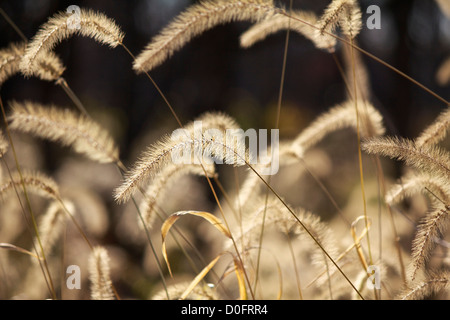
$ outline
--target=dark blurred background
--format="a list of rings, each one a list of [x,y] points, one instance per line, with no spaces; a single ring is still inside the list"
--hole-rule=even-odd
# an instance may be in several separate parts
[[[249,49],[239,48],[239,35],[249,27],[250,23],[233,23],[217,27],[196,38],[162,65],[150,72],[168,98],[184,123],[207,110],[224,110],[237,119],[243,128],[270,128],[274,126],[276,107],[282,66],[285,32],[271,36]],[[64,77],[89,111],[109,114],[117,129],[115,133],[125,155],[130,142],[151,129],[176,128],[176,122],[148,79],[132,72],[132,58],[121,48],[112,50],[86,38],[74,37],[55,48],[67,67]],[[432,0],[405,1],[401,0],[360,0],[364,23],[368,16],[366,9],[371,3],[381,7],[381,30],[369,30],[364,26],[358,40],[362,47],[411,76],[445,98],[450,100],[450,89],[437,84],[435,78],[438,67],[450,53],[450,23]],[[85,1],[29,0],[0,0],[0,6],[30,39],[49,16],[73,4],[98,10],[115,20],[126,34],[124,42],[136,56],[152,38],[179,13],[195,1],[183,0],[152,0],[118,1],[94,0]],[[319,114],[345,98],[345,89],[337,67],[331,55],[315,49],[309,41],[296,34],[292,34],[289,46],[281,119],[282,137],[291,137],[297,133]],[[390,133],[413,137],[443,109],[444,104],[392,71],[370,59],[363,58],[370,72],[375,104],[384,115]],[[3,101],[29,99],[41,102],[68,105],[72,103],[60,88],[51,83],[16,76],[5,83],[1,91]],[[13,41],[20,41],[20,37],[6,21],[0,16],[0,48]],[[294,0],[294,7],[321,12],[329,2],[328,0]],[[279,5],[288,6],[289,1],[278,1]]]

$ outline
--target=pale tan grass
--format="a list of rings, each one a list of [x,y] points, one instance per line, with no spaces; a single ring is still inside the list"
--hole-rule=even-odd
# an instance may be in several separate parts
[[[14,75],[20,71],[19,66],[22,57],[25,50],[25,43],[11,43],[8,47],[0,50],[0,85],[4,83],[8,78]]]
[[[71,37],[77,34],[83,36],[92,38],[102,44],[106,44],[111,47],[115,47],[121,44],[124,37],[123,33],[114,21],[103,14],[89,9],[82,8],[80,12],[79,28],[72,24],[74,21],[69,20],[72,14],[65,12],[61,12],[57,13],[41,26],[39,30],[29,43],[21,62],[20,68],[25,75],[31,75],[37,68],[37,64],[38,58],[45,56],[49,52],[53,50],[56,45],[62,41]]]
[[[4,199],[14,192],[16,186],[18,190],[22,190],[22,182],[26,187],[28,191],[32,192],[44,197],[57,200],[60,196],[59,195],[59,189],[55,181],[41,173],[23,171],[21,176],[17,171],[12,173],[12,179],[7,179],[2,182],[0,186],[0,198]],[[24,179],[22,181],[21,177]]]
[[[338,130],[346,128],[353,128],[356,132],[357,126],[357,122],[354,105],[354,101],[348,100],[342,104],[334,107],[321,115],[314,121],[295,138],[291,146],[292,152],[302,158],[306,151],[323,139],[327,135]],[[385,131],[383,124],[383,119],[380,113],[368,102],[362,101],[361,104],[365,106],[359,113],[361,124],[360,133],[362,138],[368,138],[382,135]]]
[[[128,201],[137,189],[143,185],[150,177],[154,177],[165,167],[171,163],[185,163],[208,164],[213,163],[213,158],[222,163],[230,164],[236,166],[242,166],[251,160],[249,155],[245,147],[245,141],[243,136],[226,129],[228,125],[235,127],[237,125],[227,116],[221,116],[217,117],[212,114],[208,114],[198,119],[208,120],[202,122],[202,126],[197,129],[194,122],[188,123],[183,130],[169,136],[165,136],[155,143],[149,146],[141,155],[132,168],[126,173],[122,185],[115,189],[114,193],[114,197],[117,202],[122,203]],[[222,140],[218,139],[217,133],[222,134]],[[213,132],[208,129],[215,129]]]
[[[417,147],[413,141],[407,139],[396,137],[379,137],[366,140],[362,145],[363,150],[364,150],[370,154],[377,154],[404,161],[407,165],[426,171],[430,174],[435,175],[440,175],[446,179],[450,179],[450,157],[447,151],[434,147]]]
[[[114,141],[110,136],[108,132],[92,120],[67,109],[63,109],[53,106],[47,106],[27,101],[22,103],[16,102],[11,103],[12,112],[9,117],[11,129],[33,134],[34,136],[60,143],[66,146],[70,146],[78,153],[82,154],[92,160],[102,163],[106,163],[117,162],[119,151]]]
[[[435,145],[446,138],[448,131],[450,127],[450,106],[447,109],[440,113],[436,120],[424,130],[422,132],[415,140],[416,147]]]
[[[399,299],[404,300],[420,300],[429,299],[433,295],[438,293],[444,290],[448,290],[450,279],[450,274],[447,272],[442,272],[434,276],[430,276],[426,279],[418,283],[413,286],[406,289],[399,295]]]
[[[114,300],[114,291],[112,286],[112,282],[110,276],[110,259],[106,249],[100,246],[96,246],[93,250],[89,258],[89,276],[91,283],[91,296],[92,300]]]
[[[26,48],[26,43],[11,43],[9,46],[0,50],[0,86],[9,78],[19,73],[20,71],[20,64]],[[63,73],[65,69],[61,61],[57,55],[52,52],[47,52],[39,57],[36,62],[36,67],[27,76],[34,76],[47,81],[53,81],[59,79]]]
[[[337,26],[341,26],[343,34],[352,39],[358,34],[362,26],[361,13],[359,6],[356,0],[332,0],[332,1],[323,14],[318,22],[319,34],[320,36],[328,33],[333,33]]]
[[[247,249],[259,246],[260,234],[264,222],[264,229],[274,226],[282,233],[288,235],[292,238],[293,235],[297,236],[302,244],[302,251],[311,253],[311,260],[313,264],[321,268],[328,265],[328,271],[332,273],[336,271],[328,259],[324,254],[322,249],[317,245],[316,240],[334,260],[338,255],[338,251],[333,233],[329,227],[315,214],[301,208],[297,208],[295,212],[297,216],[302,222],[311,234],[307,232],[281,203],[277,199],[270,197],[266,205],[264,195],[259,195],[260,202],[255,201],[253,207],[247,208],[250,214],[247,214],[243,222],[243,229],[235,239],[237,246]],[[224,245],[224,251],[232,247],[232,243],[228,240]],[[312,241],[311,233],[314,237],[316,241]],[[318,282],[318,286],[323,285],[323,282]],[[263,222],[263,216],[265,212],[265,219]]]
[[[234,21],[258,21],[273,13],[275,9],[272,0],[205,0],[193,5],[179,15],[152,40],[138,56],[135,61],[133,67],[135,71],[139,73],[152,70],[173,55],[174,52],[180,49],[193,38],[218,25],[228,23]]]
[[[8,142],[5,138],[2,132],[0,130],[0,158],[2,158],[7,152],[9,147],[9,143]]]
[[[314,43],[317,48],[333,52],[336,44],[336,39],[328,35],[317,37],[316,30],[310,25],[315,25],[317,22],[317,17],[313,12],[301,11],[293,11],[286,14],[276,14],[265,19],[255,24],[244,33],[241,35],[240,40],[241,47],[248,48],[252,46],[257,42],[262,41],[270,35],[280,31],[289,29],[298,33]]]
[[[447,203],[450,201],[450,185],[448,180],[444,179],[440,176],[432,176],[422,173],[424,174],[415,174],[409,177],[404,177],[401,182],[391,187],[386,196],[386,202],[392,205],[396,204],[408,197],[412,197],[417,194],[421,194],[428,195],[432,202],[436,204],[440,201]],[[429,191],[434,192],[431,195]],[[438,200],[434,197],[440,198]]]
[[[52,201],[42,216],[38,224],[39,235],[40,239],[40,243],[44,252],[47,258],[49,256],[55,244],[62,233],[67,216],[64,209],[59,201]],[[68,211],[72,214],[74,214],[74,208],[73,204],[66,200],[64,204]],[[38,240],[35,237],[35,247],[38,248],[39,244]]]
[[[418,227],[417,233],[413,241],[412,246],[410,273],[412,279],[414,280],[419,269],[424,266],[429,259],[436,244],[436,239],[440,239],[447,229],[449,221],[449,212],[448,208],[438,208],[427,214],[425,218],[421,222]]]

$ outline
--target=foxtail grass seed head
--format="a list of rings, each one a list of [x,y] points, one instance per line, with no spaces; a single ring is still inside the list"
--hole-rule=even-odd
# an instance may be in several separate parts
[[[114,196],[115,200],[120,203],[128,201],[137,189],[143,185],[150,177],[154,177],[160,173],[167,166],[173,164],[179,165],[186,164],[209,165],[213,163],[223,164],[223,163],[235,166],[242,166],[252,159],[245,145],[245,137],[242,130],[238,129],[226,129],[227,125],[236,126],[235,122],[228,117],[222,115],[215,118],[212,114],[208,114],[199,119],[206,119],[206,126],[203,128],[203,121],[199,120],[188,124],[183,128],[177,129],[170,136],[166,136],[161,139],[147,148],[136,162],[131,170],[126,173],[122,185],[115,189]],[[213,125],[218,128],[212,128]]]
[[[448,108],[442,112],[433,123],[429,126],[415,139],[415,143],[417,147],[428,146],[435,145],[446,138],[448,130],[450,129],[450,107],[446,107]]]
[[[26,186],[27,190],[45,198],[54,199],[56,200],[60,197],[58,185],[56,183],[52,178],[48,177],[41,173],[24,171],[19,174],[19,172],[13,172],[11,180],[8,176],[1,182],[0,189],[0,199],[5,199],[12,193],[16,190],[23,191],[22,184]]]
[[[51,202],[43,216],[41,218],[38,226],[39,230],[40,243],[44,252],[46,256],[50,255],[52,249],[56,243],[61,234],[63,230],[64,224],[67,218],[65,210],[68,210],[70,214],[74,214],[75,210],[74,205],[70,202],[66,200],[64,203],[64,209],[59,201],[55,201]],[[39,249],[39,244],[36,238],[35,241],[35,247]]]
[[[7,47],[1,50],[0,51],[0,86],[8,79],[21,71],[20,64],[25,53],[26,47],[26,43],[12,43]],[[43,52],[36,60],[35,67],[26,74],[26,76],[34,76],[42,80],[49,81],[54,81],[59,79],[62,75],[65,69],[62,62],[58,56],[52,52]]]
[[[311,12],[301,11],[294,11],[287,14],[276,14],[265,19],[255,24],[249,29],[241,35],[240,40],[241,47],[248,48],[252,46],[257,42],[262,41],[270,35],[280,31],[290,29],[305,37],[314,43],[317,48],[333,52],[336,44],[336,39],[328,35],[325,35],[318,37],[314,27],[317,22],[317,18],[315,14]]]
[[[370,154],[376,154],[404,161],[407,165],[426,171],[430,174],[436,175],[440,175],[446,179],[450,179],[450,155],[444,150],[433,146],[427,147],[417,147],[415,143],[408,139],[397,137],[379,137],[369,139],[363,142],[362,146],[363,150]]]
[[[84,155],[91,160],[103,163],[117,162],[119,151],[114,141],[106,130],[90,119],[67,109],[63,109],[53,106],[46,106],[36,103],[27,101],[22,103],[16,102],[11,103],[12,112],[9,117],[11,129],[31,134],[38,137],[60,143],[66,146],[71,146],[76,152]]]
[[[134,63],[133,67],[136,72],[140,73],[151,70],[160,65],[165,61],[172,56],[174,52],[180,49],[195,37],[216,26],[234,21],[259,21],[274,13],[275,9],[272,0],[204,0],[195,4],[179,15],[153,39],[139,55]]]
[[[358,1],[353,1],[352,5],[346,8],[343,15],[340,19],[340,24],[342,29],[342,33],[351,39],[355,38],[359,33],[362,28],[362,14],[357,2]]]
[[[9,145],[8,141],[5,138],[2,132],[0,130],[0,158],[1,158],[7,153]]]
[[[324,265],[324,256],[323,252],[306,231],[298,222],[278,200],[272,197],[266,202],[264,193],[258,196],[259,201],[254,201],[252,206],[248,207],[248,213],[242,223],[242,231],[239,236],[235,239],[238,247],[244,245],[244,248],[248,249],[253,247],[257,247],[260,237],[261,227],[264,223],[265,228],[271,226],[275,226],[281,233],[299,236],[303,244],[302,249],[310,253],[314,264],[320,266]],[[320,217],[299,207],[295,212],[297,216],[316,239],[329,253],[333,257],[337,256],[336,240],[332,232],[325,223],[320,220]],[[224,245],[225,250],[229,249],[232,245],[231,241],[227,241]]]
[[[347,101],[330,109],[329,111],[321,115],[314,121],[295,138],[291,147],[293,153],[302,158],[304,153],[327,135],[338,130],[345,128],[353,128],[356,132],[357,126],[357,121],[355,109],[355,103],[348,99]],[[359,114],[361,121],[361,137],[366,138],[374,137],[383,135],[385,131],[383,124],[383,119],[381,115],[370,103],[360,100],[357,105],[361,106]]]
[[[188,282],[180,282],[167,287],[167,291],[163,289],[151,296],[150,300],[167,300],[169,295],[170,300],[179,300],[184,292],[189,287],[190,283]],[[186,300],[218,300],[219,298],[216,288],[210,284],[205,284],[203,285],[197,285],[190,293],[186,298]]]
[[[42,54],[37,60],[36,66],[32,71],[26,75],[30,76],[34,76],[42,80],[51,81],[55,81],[59,80],[65,70],[62,62],[58,56],[54,52],[49,51]]]
[[[89,276],[91,284],[91,296],[92,300],[114,300],[114,293],[110,276],[110,259],[106,249],[100,246],[96,246],[93,250],[89,259]]]
[[[113,48],[123,43],[124,34],[120,28],[114,21],[103,14],[89,9],[80,9],[79,18],[79,28],[73,26],[73,18],[71,13],[65,12],[60,12],[56,14],[43,24],[37,33],[29,43],[26,48],[25,53],[21,61],[20,68],[24,74],[28,76],[34,73],[39,68],[38,61],[52,51],[58,43],[75,35],[80,35],[85,37],[89,37],[102,44],[106,44]]]
[[[316,37],[319,39],[330,34],[333,34],[338,26],[340,26],[343,34],[350,39],[355,38],[359,33],[362,27],[362,15],[358,4],[356,0],[333,0],[323,13],[316,25],[317,25]]]

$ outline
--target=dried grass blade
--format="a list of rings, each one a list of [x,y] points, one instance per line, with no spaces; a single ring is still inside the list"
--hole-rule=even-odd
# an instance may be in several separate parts
[[[438,197],[442,201],[446,203],[450,202],[450,182],[446,179],[440,176],[424,174],[418,174],[413,176],[402,178],[401,182],[391,187],[389,191],[385,194],[386,202],[391,205],[398,203],[404,199],[421,193],[430,195],[430,191]],[[438,203],[436,197],[431,197],[431,201]]]
[[[313,12],[301,11],[294,11],[286,13],[290,16],[279,14],[273,15],[255,24],[240,36],[240,43],[241,47],[246,48],[253,46],[256,42],[261,41],[268,37],[270,35],[278,32],[282,30],[290,29],[302,35],[309,40],[312,41],[317,48],[333,52],[336,44],[336,39],[326,35],[319,37],[317,37],[315,30],[309,25],[314,25],[317,21],[317,17]],[[291,18],[292,16],[295,20]]]
[[[352,223],[351,228],[351,232],[357,252],[359,258],[364,270],[367,270],[368,266],[368,265],[361,247],[361,243],[362,237],[358,237],[356,233],[356,224],[361,220],[366,219],[366,217],[364,216],[360,216]],[[370,230],[371,222],[369,219],[367,226],[366,224],[365,226],[362,234],[365,235]]]
[[[0,158],[1,158],[7,153],[9,145],[8,141],[5,138],[2,132],[0,130]]]
[[[55,199],[59,199],[59,190],[58,186],[54,180],[40,173],[36,172],[36,173],[24,171],[21,175],[19,172],[13,172],[10,179],[1,182],[0,187],[0,198],[4,198],[8,196],[9,193],[15,190],[15,187],[21,186],[22,184],[26,186],[28,191],[32,192],[38,195],[46,198]]]
[[[167,255],[165,239],[170,229],[179,218],[186,215],[192,215],[196,216],[201,217],[206,220],[218,230],[227,237],[231,239],[231,233],[221,221],[216,217],[210,213],[206,212],[194,211],[181,211],[173,214],[166,219],[163,224],[161,228],[162,242],[162,253],[168,267],[169,272],[172,277],[172,272],[170,266]]]
[[[436,80],[440,86],[445,86],[449,84],[450,84],[450,57],[448,57],[441,65],[438,70],[436,74]]]
[[[363,237],[365,237],[369,229],[365,227],[361,233],[357,238],[356,236],[356,241],[352,244],[342,253],[334,260],[337,262],[341,261],[344,257],[356,247],[356,243],[361,241]],[[324,277],[327,272],[327,270],[324,270],[309,283],[306,287],[307,288],[308,288],[314,283],[321,279],[323,277]]]
[[[206,173],[209,177],[213,177],[215,174],[215,168],[214,164],[206,164],[203,166],[196,164],[178,164],[170,163],[154,178],[152,182],[147,188],[144,198],[139,207],[142,214],[145,225],[147,228],[151,229],[158,215],[156,209],[164,200],[166,194],[177,179],[184,175],[197,175],[202,176]],[[142,223],[139,224],[143,227]]]
[[[184,300],[190,293],[198,284],[209,272],[215,265],[218,261],[226,252],[220,254],[207,265],[194,279],[189,285],[180,297],[181,300]]]
[[[306,151],[322,140],[326,135],[345,128],[353,128],[356,132],[358,125],[358,119],[355,113],[355,108],[353,100],[348,100],[343,103],[331,108],[329,111],[321,115],[297,136],[292,143],[291,148],[292,152],[302,158]],[[361,122],[360,133],[363,139],[383,135],[385,131],[382,115],[368,102],[359,101],[357,102],[367,106],[357,114]]]
[[[239,290],[240,296],[240,300],[248,300],[247,289],[246,290],[245,279],[245,273],[244,268],[242,264],[238,259],[234,259],[234,268],[238,283]]]
[[[89,273],[91,284],[91,298],[94,300],[114,300],[114,291],[112,283],[110,276],[110,259],[106,249],[100,246],[96,246],[91,253],[88,263]]]

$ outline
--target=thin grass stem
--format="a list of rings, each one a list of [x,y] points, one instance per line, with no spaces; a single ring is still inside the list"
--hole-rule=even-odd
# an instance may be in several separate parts
[[[31,220],[33,229],[40,248],[39,248],[42,255],[44,267],[45,271],[43,275],[44,277],[48,277],[48,282],[51,295],[56,301],[56,293],[50,273],[44,251],[42,245],[38,230],[37,223],[35,217],[28,194],[24,181],[18,160],[17,154],[13,143],[10,131],[4,106],[0,96],[0,106],[5,126],[5,129],[9,140],[15,163],[17,171],[20,177],[21,182],[22,190],[24,194],[27,207]],[[37,250],[36,252],[39,256]]]

